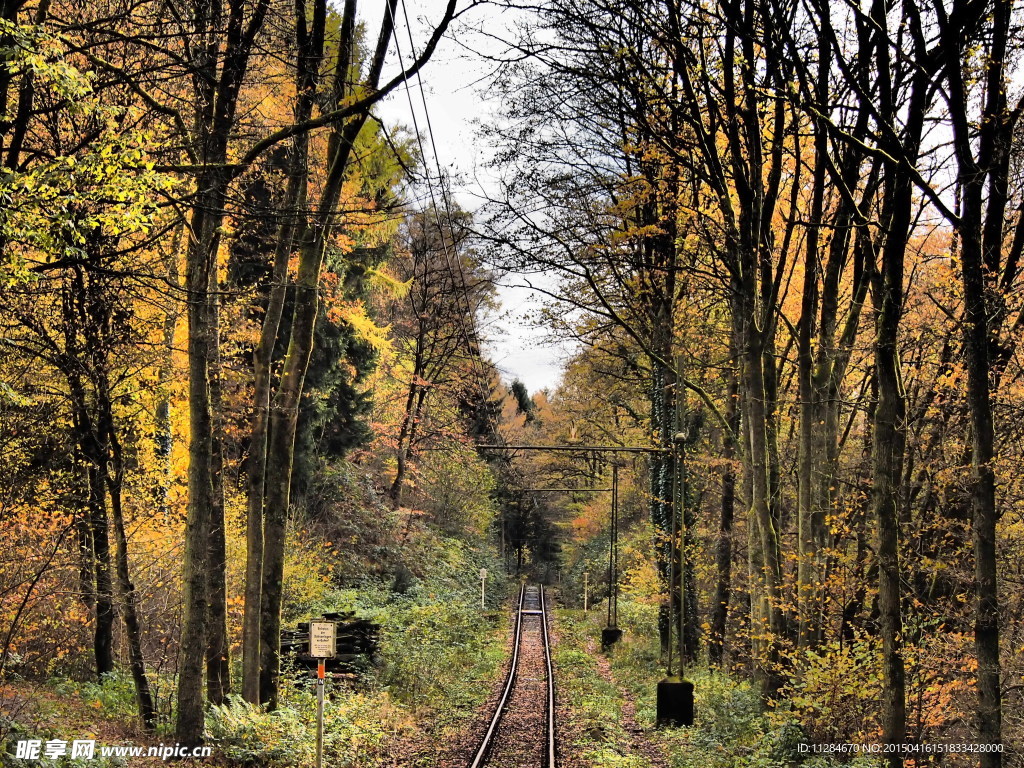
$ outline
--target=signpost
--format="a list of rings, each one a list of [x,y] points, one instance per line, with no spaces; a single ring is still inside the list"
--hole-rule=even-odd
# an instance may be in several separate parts
[[[481,588],[481,609],[485,611],[485,583],[488,573],[487,568],[481,568],[480,572]]]
[[[584,612],[588,611],[588,606],[589,584],[588,585],[589,577],[589,572],[585,570],[583,575],[584,579]]]
[[[331,658],[336,655],[336,623],[332,621],[314,620],[310,622],[310,639],[309,656],[321,659]]]
[[[336,654],[337,627],[335,622],[312,620],[309,626],[309,655],[318,659],[317,674],[317,727],[316,750],[316,768],[322,768],[323,744],[323,713],[325,692],[326,658],[333,658]]]

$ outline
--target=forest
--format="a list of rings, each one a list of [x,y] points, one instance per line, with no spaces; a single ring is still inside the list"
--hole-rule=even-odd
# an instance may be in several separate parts
[[[0,0],[0,765],[411,768],[691,768],[1024,766],[1024,487],[1015,469],[1024,456],[1024,8],[996,0]],[[501,348],[529,346],[523,327],[563,352],[559,379],[540,386],[502,361]],[[474,94],[473,135],[446,134],[433,87]],[[454,154],[483,156],[479,176],[454,170]],[[507,306],[512,285],[533,295],[532,310]]]

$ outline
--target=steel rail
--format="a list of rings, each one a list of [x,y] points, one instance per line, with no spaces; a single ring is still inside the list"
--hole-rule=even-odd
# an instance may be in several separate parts
[[[524,583],[521,588],[516,616],[516,622],[514,634],[513,651],[509,673],[501,696],[498,702],[492,719],[469,768],[480,768],[484,763],[491,746],[492,741],[512,691],[516,677],[518,664],[522,626],[522,614],[526,587]]]
[[[548,626],[544,588],[540,586],[540,595],[541,617],[547,679],[547,759],[546,768],[556,768],[555,731],[555,702],[553,669],[548,630]]]
[[[522,618],[524,614],[540,614],[547,684],[545,768],[556,768],[554,682],[545,598],[543,586],[538,587],[540,611],[524,611],[526,588],[525,583],[521,588],[518,604],[514,637],[513,653],[509,672],[504,688],[486,732],[469,768],[479,768],[485,764],[501,719],[505,711],[516,681],[522,632]]]

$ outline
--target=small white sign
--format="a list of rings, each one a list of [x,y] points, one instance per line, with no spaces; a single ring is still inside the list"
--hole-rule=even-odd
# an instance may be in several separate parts
[[[486,579],[488,575],[488,572],[486,568],[481,568],[480,573],[480,578],[482,579]]]
[[[336,654],[336,623],[328,621],[310,621],[310,647],[309,656],[316,658],[333,658]]]

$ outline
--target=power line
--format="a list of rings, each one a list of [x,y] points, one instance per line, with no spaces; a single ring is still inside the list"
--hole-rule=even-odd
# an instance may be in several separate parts
[[[477,368],[477,382],[482,404],[486,404],[488,397],[485,372],[483,368],[482,347],[475,326],[476,313],[479,307],[474,307],[464,269],[458,254],[452,255],[439,214],[441,207],[437,202],[419,123],[413,104],[410,83],[406,80],[405,89],[417,142],[424,164],[425,179],[445,259],[453,279],[457,276],[462,290],[456,293],[459,303],[465,300],[465,314],[460,311],[456,313],[462,331],[470,350],[471,365]],[[421,76],[417,70],[416,79],[424,112],[426,129],[441,187],[440,196],[454,251],[455,222],[452,215],[449,193],[440,164],[438,151]],[[417,56],[405,0],[401,0],[402,8],[412,59]],[[393,22],[393,36],[400,65],[404,67],[404,58],[398,36],[398,24]],[[493,433],[501,440],[497,425],[493,424]],[[490,419],[485,410],[485,418]]]
[[[481,444],[476,447],[482,450],[486,449],[497,450],[554,451],[596,452],[609,453],[670,453],[671,449],[666,448],[639,446],[580,445],[564,444],[560,445],[514,444]]]

